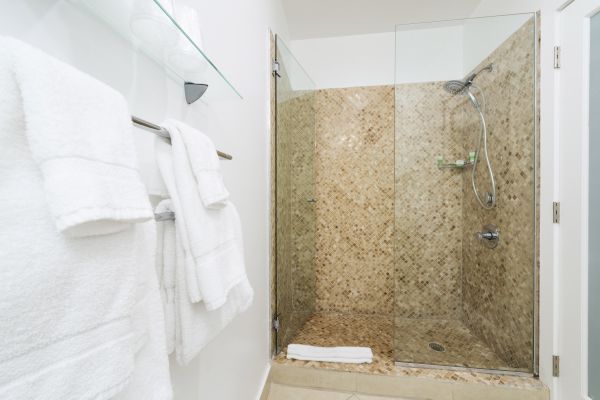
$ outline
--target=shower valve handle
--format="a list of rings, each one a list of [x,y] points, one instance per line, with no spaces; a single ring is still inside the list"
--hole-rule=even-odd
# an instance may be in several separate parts
[[[491,224],[483,226],[483,231],[476,233],[476,239],[483,243],[487,247],[491,249],[495,248],[498,244],[500,239],[500,232],[497,226]]]

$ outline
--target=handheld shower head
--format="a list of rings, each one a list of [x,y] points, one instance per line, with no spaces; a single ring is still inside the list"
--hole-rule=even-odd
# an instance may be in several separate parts
[[[446,82],[444,85],[444,90],[453,95],[457,95],[462,94],[468,89],[469,85],[466,81],[454,80],[453,80]]]
[[[471,86],[473,85],[474,81],[481,72],[487,71],[492,72],[494,69],[494,64],[490,64],[485,67],[474,73],[467,78],[463,81],[459,80],[453,80],[449,81],[444,84],[444,88],[449,94],[455,95],[466,94]]]

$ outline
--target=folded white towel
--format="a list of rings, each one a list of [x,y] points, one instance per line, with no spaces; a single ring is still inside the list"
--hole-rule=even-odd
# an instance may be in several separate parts
[[[170,378],[169,364],[165,336],[165,324],[159,286],[155,269],[153,267],[155,263],[154,251],[156,247],[156,232],[154,220],[145,224],[143,245],[136,250],[137,254],[136,259],[143,267],[142,275],[138,280],[138,286],[136,292],[136,304],[133,311],[132,318],[135,337],[134,342],[135,354],[135,368],[129,383],[125,389],[115,397],[115,400],[136,400],[140,399],[157,400],[170,400],[173,396]]]
[[[289,344],[287,351],[287,359],[293,359],[311,361],[346,363],[360,364],[365,363],[372,363],[373,356],[372,349],[365,347],[322,347],[297,344]]]
[[[175,277],[176,256],[175,249],[175,224],[173,220],[159,222],[157,225],[157,258],[156,262],[162,301],[165,318],[167,352],[170,354],[174,351],[175,347]],[[160,202],[155,209],[155,213],[174,212],[170,199],[165,199]]]
[[[135,344],[144,344],[132,318],[139,276],[152,265],[138,258],[144,252],[148,234],[148,224],[132,224],[153,214],[138,179],[130,131],[124,128],[130,122],[125,103],[120,95],[91,78],[14,39],[0,39],[0,188],[0,242],[6,245],[0,246],[0,364],[0,399],[111,399],[130,383],[134,368]],[[73,237],[57,232],[77,228],[78,224],[106,219],[99,230],[90,225],[92,236]],[[113,234],[95,235],[116,230]],[[114,229],[113,221],[117,221],[118,229]]]
[[[43,175],[46,200],[59,231],[78,236],[110,233],[125,229],[132,223],[148,220],[152,215],[146,191],[139,175],[132,135],[132,126],[125,98],[111,88],[66,64],[50,57],[36,49],[10,38],[2,38],[2,48],[6,55],[5,66],[13,71],[19,90],[17,101],[21,102],[26,119],[25,132],[32,155]]]
[[[238,285],[249,286],[245,269],[240,219],[231,201],[225,200],[221,208],[208,208],[202,203],[200,191],[209,192],[209,188],[200,190],[200,186],[208,185],[217,181],[210,179],[206,181],[201,178],[204,172],[201,167],[197,166],[194,158],[211,155],[216,158],[214,146],[209,146],[209,151],[201,151],[201,147],[211,141],[207,137],[189,127],[181,128],[184,124],[168,121],[163,124],[170,132],[172,146],[168,146],[162,139],[157,138],[156,149],[158,165],[172,200],[177,217],[176,226],[186,257],[187,276],[186,281],[188,294],[192,303],[203,302],[208,311],[218,309],[226,303],[229,292]],[[198,140],[194,140],[192,134],[198,135]]]

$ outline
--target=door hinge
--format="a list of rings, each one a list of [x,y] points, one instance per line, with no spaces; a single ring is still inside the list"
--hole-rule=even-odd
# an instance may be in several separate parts
[[[560,356],[556,355],[553,355],[552,360],[552,369],[553,377],[559,377],[560,371]]]
[[[556,224],[560,223],[560,202],[553,202],[553,223],[557,223]]]
[[[554,49],[554,68],[556,69],[560,69],[561,67],[561,47],[559,46],[555,46]]]
[[[281,77],[280,72],[280,65],[278,61],[279,60],[273,60],[272,65],[272,73],[274,77]]]
[[[272,328],[277,332],[279,331],[280,327],[280,323],[279,316],[274,316],[272,322]]]

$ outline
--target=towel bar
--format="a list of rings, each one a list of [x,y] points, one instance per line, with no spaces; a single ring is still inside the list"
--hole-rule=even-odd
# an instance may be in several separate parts
[[[163,212],[161,213],[156,213],[154,214],[155,218],[155,221],[160,222],[168,221],[172,221],[175,220],[175,213],[173,212]]]
[[[134,125],[138,126],[151,132],[161,137],[169,139],[170,135],[167,129],[158,125],[152,123],[144,120],[133,115],[131,118]],[[217,150],[218,157],[228,160],[232,160],[232,156],[226,153]]]

